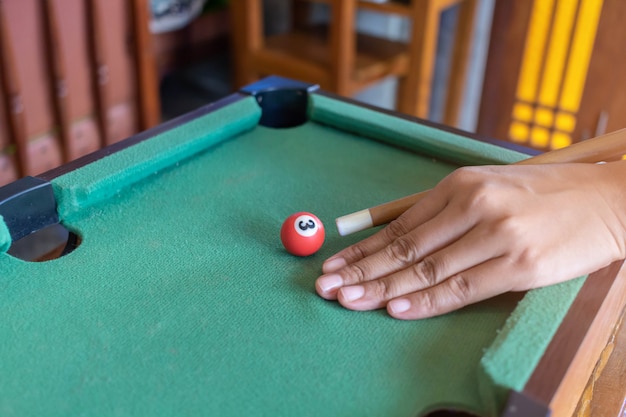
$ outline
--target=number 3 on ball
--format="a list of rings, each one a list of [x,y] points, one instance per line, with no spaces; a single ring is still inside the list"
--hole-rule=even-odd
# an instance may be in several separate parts
[[[305,212],[298,212],[288,217],[282,225],[280,236],[284,247],[290,253],[297,256],[308,256],[313,254],[319,250],[324,242],[325,234],[324,227],[321,221],[315,215]]]

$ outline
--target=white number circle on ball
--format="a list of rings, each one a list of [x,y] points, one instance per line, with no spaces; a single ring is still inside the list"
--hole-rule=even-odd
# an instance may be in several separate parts
[[[316,234],[318,228],[317,221],[312,217],[308,215],[300,215],[295,219],[294,224],[295,229],[298,234],[304,237],[310,237]]]

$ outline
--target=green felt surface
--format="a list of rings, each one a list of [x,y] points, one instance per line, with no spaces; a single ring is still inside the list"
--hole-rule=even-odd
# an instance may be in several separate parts
[[[106,200],[122,190],[166,168],[176,164],[200,152],[218,144],[256,126],[261,114],[256,102],[251,98],[247,100],[241,100],[216,112],[209,113],[185,124],[184,129],[168,130],[114,155],[96,161],[75,172],[71,172],[55,180],[53,186],[58,205],[58,209],[60,217],[66,217],[87,207]]]
[[[322,95],[311,95],[309,113],[312,120],[372,139],[418,152],[447,161],[463,165],[508,164],[527,158],[528,156],[505,148],[494,146],[488,143],[469,139],[452,132],[438,129],[401,118],[392,117],[385,113],[355,105],[343,104],[339,106],[336,100]]]
[[[98,415],[119,416],[275,415],[280,416],[415,416],[438,405],[456,406],[489,416],[502,406],[502,391],[523,384],[528,375],[514,371],[521,362],[526,370],[533,367],[554,330],[543,324],[563,313],[577,289],[576,282],[526,296],[518,306],[519,294],[506,295],[443,317],[415,322],[393,321],[382,312],[350,312],[315,295],[314,284],[324,258],[371,232],[347,238],[339,237],[331,224],[336,216],[431,187],[455,167],[429,155],[419,155],[313,122],[291,129],[248,128],[259,115],[252,99],[218,112],[198,124],[182,126],[162,140],[106,158],[96,166],[70,173],[53,181],[65,224],[83,237],[82,245],[67,257],[44,263],[26,263],[0,253],[0,416],[36,416]],[[326,223],[327,241],[319,254],[306,258],[291,257],[283,250],[278,236],[281,223],[289,214],[302,210],[314,212]],[[173,138],[194,138],[202,143],[180,161],[150,167],[151,155],[161,158]],[[146,174],[138,183],[116,170],[137,161]],[[353,108],[322,101],[318,110],[348,114]],[[228,130],[229,134],[205,141],[200,124],[207,133]],[[99,180],[97,169],[103,178],[124,178],[122,185]],[[393,126],[388,116],[378,121]]]

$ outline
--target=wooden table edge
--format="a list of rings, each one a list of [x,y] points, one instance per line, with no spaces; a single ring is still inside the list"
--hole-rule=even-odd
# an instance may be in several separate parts
[[[625,261],[618,261],[590,276],[582,287],[580,292],[525,387],[523,393],[550,406],[552,417],[570,417],[574,412],[590,377],[605,347],[614,333],[626,303],[626,268],[623,267]]]

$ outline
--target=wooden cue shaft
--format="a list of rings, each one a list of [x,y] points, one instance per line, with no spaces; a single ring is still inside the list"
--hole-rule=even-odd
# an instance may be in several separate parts
[[[514,165],[521,165],[561,163],[594,163],[621,159],[626,152],[626,128],[620,130],[577,143],[567,147],[548,152],[514,163]],[[341,235],[347,235],[371,227],[387,224],[398,217],[426,195],[429,191],[423,191],[364,210],[343,216],[336,220],[337,226]],[[363,217],[368,215],[371,220],[371,224],[364,224],[360,226],[347,225],[353,217]]]

